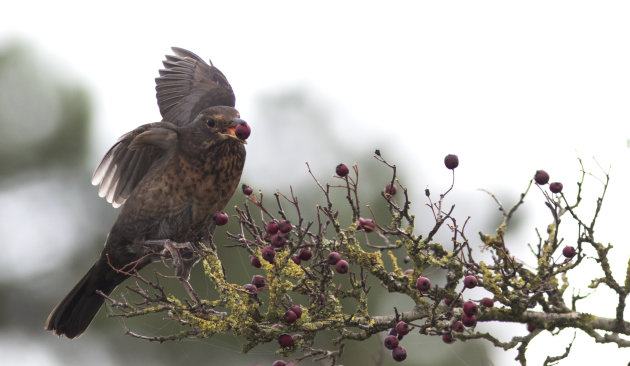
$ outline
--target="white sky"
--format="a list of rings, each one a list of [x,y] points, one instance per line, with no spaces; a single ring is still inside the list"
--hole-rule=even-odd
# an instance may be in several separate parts
[[[521,190],[536,169],[544,168],[571,189],[578,176],[576,156],[581,156],[596,173],[591,157],[612,168],[612,181],[600,231],[604,240],[617,245],[617,274],[621,276],[628,256],[624,227],[630,202],[625,188],[630,184],[628,147],[630,108],[630,2],[545,1],[513,2],[499,1],[393,2],[318,2],[314,5],[269,1],[224,2],[156,1],[146,2],[110,1],[99,4],[83,1],[17,1],[3,7],[0,17],[0,43],[17,38],[33,43],[60,70],[87,82],[95,96],[95,161],[118,136],[140,124],[160,119],[154,96],[153,79],[169,46],[181,46],[212,60],[228,77],[237,95],[237,107],[256,133],[256,122],[246,117],[253,114],[257,96],[269,91],[304,84],[312,88],[349,120],[336,131],[369,154],[375,146],[360,144],[361,139],[376,143],[382,140],[398,142],[397,163],[412,173],[416,165],[433,178],[427,180],[444,186],[449,179],[441,164],[445,153],[458,153],[462,165],[457,171],[460,197],[488,202],[475,188]],[[586,338],[578,338],[572,356],[560,365],[594,363],[617,354],[622,364],[630,359],[628,350],[617,351],[615,347],[595,345]],[[542,364],[541,355],[561,353],[567,343],[551,339],[535,341],[529,352],[532,364]],[[249,164],[264,147],[264,141],[249,144]],[[607,299],[601,298],[592,308],[613,315]],[[497,365],[513,364],[514,352],[498,358]],[[544,208],[530,212],[545,214]]]

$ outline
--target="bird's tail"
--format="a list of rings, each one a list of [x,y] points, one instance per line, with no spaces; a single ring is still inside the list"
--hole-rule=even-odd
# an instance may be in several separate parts
[[[57,335],[62,335],[72,339],[82,334],[88,327],[104,302],[104,297],[96,291],[99,290],[108,295],[113,291],[115,287],[123,281],[127,276],[115,272],[102,258],[93,265],[93,266],[56,307],[53,309],[46,322],[45,329],[50,330]]]

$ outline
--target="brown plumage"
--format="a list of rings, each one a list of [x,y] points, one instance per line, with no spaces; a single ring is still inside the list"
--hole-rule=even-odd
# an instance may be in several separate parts
[[[143,125],[124,135],[106,154],[94,173],[93,184],[100,184],[99,193],[115,206],[124,205],[109,234],[99,259],[63,300],[53,309],[44,327],[56,334],[72,338],[79,336],[89,325],[105,300],[96,290],[109,294],[129,276],[115,269],[140,269],[156,257],[146,256],[152,252],[151,243],[170,241],[178,243],[192,243],[208,240],[213,215],[224,208],[238,185],[245,160],[244,140],[235,135],[235,127],[245,124],[234,107],[234,93],[222,73],[189,51],[173,48],[177,56],[167,56],[156,84],[158,104],[164,120],[160,122]]]

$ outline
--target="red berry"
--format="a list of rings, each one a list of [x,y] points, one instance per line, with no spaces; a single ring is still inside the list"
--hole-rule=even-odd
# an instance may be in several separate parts
[[[301,264],[301,260],[299,256],[297,254],[293,254],[292,256],[291,254],[291,259],[296,265],[300,265]]]
[[[397,336],[393,335],[390,335],[386,336],[383,343],[384,343],[385,348],[392,350],[398,346],[399,342]]]
[[[458,167],[459,163],[458,156],[453,154],[448,154],[444,159],[444,163],[447,168],[452,170]]]
[[[565,247],[564,247],[562,252],[565,257],[569,259],[573,258],[576,254],[576,249],[572,246],[567,246]]]
[[[529,332],[533,332],[537,327],[535,323],[530,322],[528,323],[527,324],[527,329]]]
[[[245,122],[243,121],[238,124],[235,129],[235,136],[242,140],[245,140],[250,136],[251,130],[250,126]]]
[[[272,363],[272,366],[286,366],[286,362],[282,360],[277,360]]]
[[[280,346],[284,348],[289,347],[293,345],[293,338],[288,334],[282,334],[278,337],[278,341],[280,345]]]
[[[263,259],[271,263],[274,263],[275,254],[275,250],[271,247],[269,246],[267,246],[263,248],[261,252],[262,256]]]
[[[336,167],[336,174],[341,177],[344,177],[348,175],[349,171],[348,167],[345,164],[341,163]]]
[[[297,305],[291,306],[289,310],[293,312],[297,315],[297,318],[301,318],[302,313],[302,309],[301,306]]]
[[[228,221],[228,215],[225,213],[221,211],[217,211],[214,216],[215,222],[217,226],[221,226],[225,225]]]
[[[431,288],[431,284],[430,280],[427,277],[421,276],[417,278],[416,287],[419,291],[425,292],[429,290]]]
[[[339,260],[335,265],[335,268],[338,273],[343,274],[347,273],[349,268],[349,265],[347,261],[343,260]]]
[[[251,283],[254,285],[258,288],[260,288],[264,287],[266,283],[266,279],[262,276],[258,275],[253,275]]]
[[[397,187],[394,185],[387,184],[385,188],[385,193],[393,196],[394,195],[395,195],[397,191]]]
[[[563,184],[560,182],[553,182],[552,184],[551,182],[549,188],[552,193],[559,193],[561,192],[563,188]]]
[[[371,232],[375,229],[376,225],[374,221],[371,219],[358,218],[358,229],[362,229],[366,232]]]
[[[246,195],[248,196],[252,194],[253,192],[253,188],[245,184],[243,184],[242,187],[242,192]]]
[[[309,260],[312,256],[312,252],[310,247],[303,247],[305,248],[301,248],[298,254],[301,260],[305,260],[305,261]]]
[[[244,286],[243,284],[243,289],[252,294],[253,294],[257,293],[258,289],[254,284],[245,284]]]
[[[258,257],[254,256],[250,256],[250,261],[253,267],[254,266],[256,268],[261,268],[262,266],[262,265]]]
[[[277,248],[280,248],[284,246],[287,242],[287,240],[285,236],[280,233],[276,233],[270,237],[270,241],[273,246]]]
[[[535,182],[539,185],[544,185],[548,183],[549,179],[549,175],[546,171],[542,170],[537,170],[534,177]]]
[[[492,308],[494,305],[494,300],[490,298],[486,297],[485,297],[481,299],[480,304],[483,306],[487,308]]]
[[[287,233],[291,231],[292,230],[292,226],[290,222],[291,221],[285,220],[278,222],[279,230],[279,231],[283,233]]]
[[[461,320],[464,326],[469,327],[473,327],[477,322],[476,316],[474,315],[468,315],[464,313],[462,316]]]
[[[341,258],[341,255],[337,252],[330,252],[327,259],[327,263],[333,265],[337,263]]]
[[[451,333],[446,333],[442,334],[442,339],[445,343],[450,344],[454,342],[455,341]]]
[[[396,346],[392,351],[392,356],[394,360],[400,362],[405,360],[407,356],[407,354],[405,348],[401,346]]]
[[[395,328],[398,335],[402,335],[403,336],[408,334],[410,330],[409,326],[406,322],[402,321],[401,321],[397,323]]]
[[[289,310],[285,313],[284,318],[284,322],[288,323],[286,324],[291,324],[295,322],[298,318],[296,313],[290,310]]]
[[[275,234],[278,232],[279,228],[278,222],[274,220],[267,222],[267,223],[265,228],[267,233],[271,235]]]
[[[451,329],[456,332],[463,332],[464,330],[464,326],[462,322],[463,321],[458,320],[452,324]]]
[[[472,301],[468,300],[469,301],[464,302],[463,307],[463,312],[467,315],[471,316],[476,314],[478,310],[476,303]]]
[[[477,286],[477,279],[475,276],[469,275],[464,278],[464,286],[467,288],[471,289]]]

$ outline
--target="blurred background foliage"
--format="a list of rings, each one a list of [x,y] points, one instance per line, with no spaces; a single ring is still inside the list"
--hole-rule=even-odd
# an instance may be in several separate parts
[[[44,322],[50,310],[86,271],[100,251],[117,211],[96,195],[96,188],[90,185],[91,171],[98,161],[86,161],[90,153],[89,136],[92,109],[89,90],[72,76],[53,67],[29,45],[13,41],[0,48],[0,239],[2,250],[0,258],[0,341],[6,347],[24,347],[24,357],[41,365],[113,365],[128,364],[145,365],[188,364],[269,365],[279,357],[274,355],[276,343],[257,348],[246,355],[240,354],[240,340],[224,335],[212,339],[160,344],[133,339],[123,334],[127,328],[148,335],[166,334],[176,328],[157,317],[133,319],[108,318],[103,309],[88,331],[77,340],[60,339],[43,330]],[[340,162],[348,164],[359,163],[362,204],[371,203],[377,219],[384,220],[388,217],[380,202],[380,192],[391,177],[389,170],[370,157],[375,148],[388,152],[389,142],[377,141],[368,150],[356,151],[354,136],[339,136],[337,128],[340,122],[324,98],[302,85],[259,96],[256,115],[246,117],[254,129],[249,151],[264,152],[264,159],[249,159],[242,182],[264,191],[270,206],[276,189],[288,193],[290,185],[299,198],[306,216],[313,217],[315,203],[321,203],[322,197],[303,165],[307,159],[321,182],[331,182],[335,166]],[[411,351],[405,364],[458,365],[489,365],[484,343],[473,342],[444,345],[440,338],[415,335],[406,337],[402,344]],[[381,342],[381,338],[374,337],[364,342],[347,342],[342,360],[343,365],[390,365],[395,363]],[[220,253],[230,282],[245,283],[258,271],[251,266],[244,250],[222,247],[218,239]],[[399,295],[389,294],[373,280],[370,307],[373,314],[392,314],[394,305],[403,312],[413,306],[411,301]],[[193,271],[193,284],[201,294],[212,296],[211,286],[203,277],[199,267]],[[242,205],[244,199],[239,190],[226,209],[231,215],[235,204]],[[144,270],[145,276],[163,265],[157,262]],[[224,230],[237,231],[236,226],[219,229],[219,239]],[[184,295],[176,282],[172,292]],[[330,342],[323,336],[320,340],[324,346]],[[351,217],[348,211],[342,211],[342,217]],[[14,365],[22,360],[5,360]],[[343,194],[337,202],[343,207]]]

